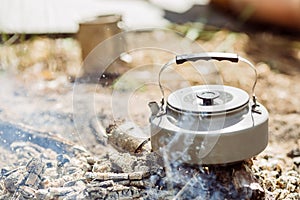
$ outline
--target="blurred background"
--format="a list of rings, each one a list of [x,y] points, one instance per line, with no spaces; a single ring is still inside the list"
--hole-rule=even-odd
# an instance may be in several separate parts
[[[85,1],[79,0],[65,0],[61,1],[55,0],[45,0],[41,1],[33,0],[24,1],[20,0],[2,0],[0,11],[1,54],[0,61],[0,69],[13,71],[25,69],[38,63],[42,64],[44,77],[51,79],[51,74],[62,70],[73,76],[77,73],[80,64],[94,47],[102,41],[122,31],[147,28],[166,28],[180,32],[192,40],[199,40],[208,41],[216,34],[224,33],[228,35],[239,33],[244,33],[250,39],[246,51],[257,54],[254,59],[261,62],[268,58],[271,63],[271,57],[277,57],[278,51],[288,52],[285,58],[288,65],[284,64],[284,68],[288,67],[291,74],[296,70],[291,67],[299,57],[293,48],[298,46],[298,38],[300,27],[300,4],[298,0],[290,0],[283,2],[279,0],[267,0],[262,2],[255,0],[244,0],[240,1],[234,0],[182,0],[174,2],[166,0],[161,1],[151,0],[128,0],[124,1],[92,0]],[[283,68],[282,64],[275,64],[270,67]],[[221,51],[229,51],[226,46]],[[270,48],[275,52],[269,53]],[[265,58],[265,54],[272,54]]]

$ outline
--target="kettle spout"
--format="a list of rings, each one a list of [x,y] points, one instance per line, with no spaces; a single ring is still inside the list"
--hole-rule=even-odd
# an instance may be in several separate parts
[[[152,101],[148,103],[148,105],[151,111],[151,117],[155,116],[159,113],[160,109],[158,103],[154,101]]]

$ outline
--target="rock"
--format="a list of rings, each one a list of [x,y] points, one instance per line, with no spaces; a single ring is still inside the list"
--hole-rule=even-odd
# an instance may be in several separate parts
[[[297,157],[293,158],[293,162],[298,168],[300,165],[300,157]]]
[[[94,157],[90,156],[86,158],[88,159],[87,160],[88,164],[93,165],[95,164],[95,160]]]
[[[287,154],[288,157],[292,158],[296,157],[300,157],[300,149],[298,148],[294,148],[296,149],[293,149],[289,152]]]

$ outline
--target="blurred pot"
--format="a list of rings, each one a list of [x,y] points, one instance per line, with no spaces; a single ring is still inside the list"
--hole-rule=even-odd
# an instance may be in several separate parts
[[[126,44],[124,40],[121,36],[117,39],[105,42],[109,38],[113,37],[117,34],[122,32],[122,30],[119,26],[122,21],[122,16],[115,14],[109,15],[104,15],[82,21],[79,25],[79,31],[77,34],[77,38],[81,46],[82,50],[82,58],[84,61],[84,74],[89,76],[100,75],[104,71],[107,66],[103,65],[101,61],[97,59],[97,54],[103,53],[100,49],[104,49],[108,59],[114,59],[124,52],[126,48]],[[99,45],[103,46],[100,48],[95,48]],[[91,52],[94,50],[93,54]]]

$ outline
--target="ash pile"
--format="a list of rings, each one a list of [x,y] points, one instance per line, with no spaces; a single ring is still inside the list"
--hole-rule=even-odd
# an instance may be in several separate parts
[[[56,138],[49,136],[47,140],[55,143],[62,148],[58,151],[54,148],[47,148],[30,141],[14,141],[10,143],[9,148],[17,157],[15,165],[6,167],[1,169],[0,190],[0,199],[265,199],[265,192],[254,177],[250,169],[252,163],[249,161],[226,166],[209,166],[189,165],[176,162],[170,162],[156,153],[148,151],[144,148],[140,148],[139,152],[123,152],[118,151],[111,146],[106,147],[110,150],[96,157],[82,146],[75,146],[66,142],[59,142]],[[127,140],[127,146],[130,147],[130,143],[135,144],[136,141],[131,140]],[[119,147],[124,147],[124,144],[119,143]]]

